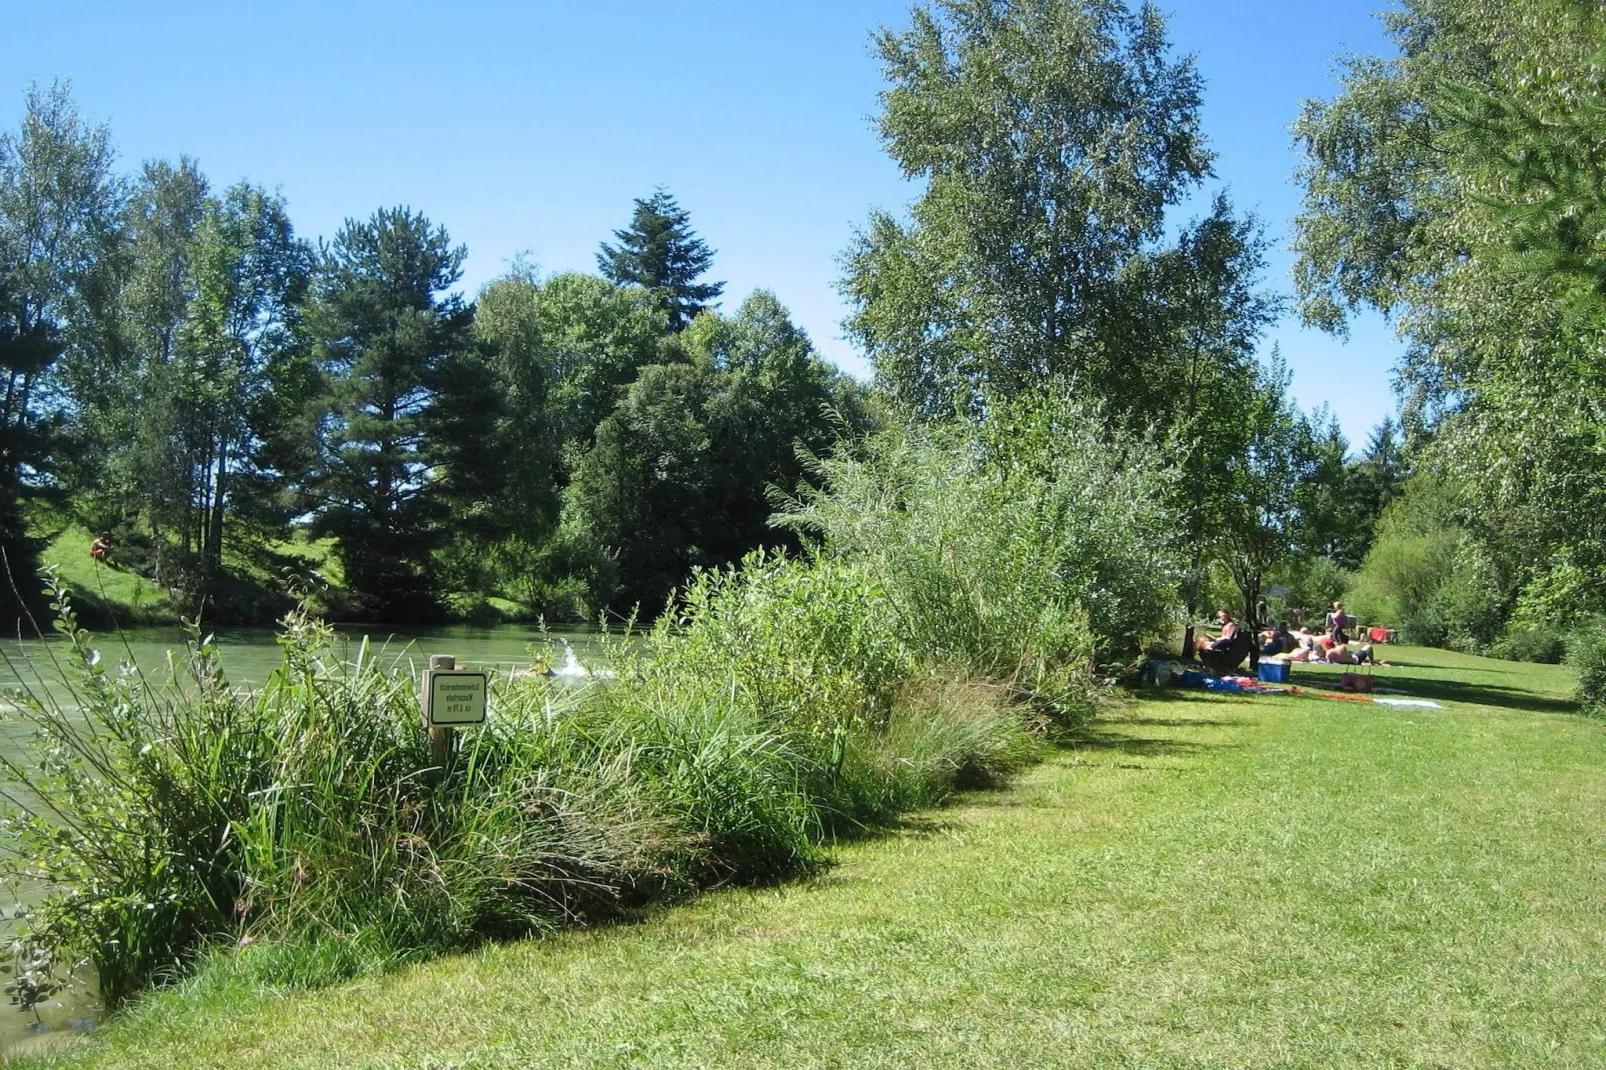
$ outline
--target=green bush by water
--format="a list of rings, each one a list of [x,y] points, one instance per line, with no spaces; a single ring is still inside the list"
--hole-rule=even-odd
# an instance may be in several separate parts
[[[782,521],[817,538],[817,556],[855,568],[878,593],[878,619],[897,636],[914,663],[1015,688],[1060,721],[1086,718],[1101,670],[1118,664],[1176,621],[1180,570],[1175,551],[1178,524],[1162,504],[1166,471],[1152,445],[1107,434],[1096,416],[1063,396],[1043,396],[999,405],[984,429],[893,430],[813,466],[821,488],[807,488],[783,509]]]

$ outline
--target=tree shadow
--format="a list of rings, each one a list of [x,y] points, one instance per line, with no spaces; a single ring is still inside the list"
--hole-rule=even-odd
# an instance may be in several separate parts
[[[1156,738],[1128,735],[1091,726],[1079,731],[1067,739],[1065,745],[1073,754],[1078,750],[1121,753],[1141,757],[1173,755],[1184,756],[1225,749],[1235,749],[1235,744],[1205,743],[1167,738]],[[1179,723],[1189,725],[1205,723],[1189,721]]]
[[[1254,727],[1259,725],[1260,721],[1248,719],[1224,720],[1201,718],[1163,718],[1147,717],[1145,718],[1123,718],[1110,722],[1121,725],[1178,728],[1201,727]]]
[[[1476,684],[1391,673],[1374,677],[1377,686],[1406,693],[1399,696],[1487,706],[1533,712],[1578,713],[1579,705],[1576,701],[1542,696],[1524,688],[1490,684]],[[1338,673],[1307,676],[1320,682],[1315,686],[1337,691]]]

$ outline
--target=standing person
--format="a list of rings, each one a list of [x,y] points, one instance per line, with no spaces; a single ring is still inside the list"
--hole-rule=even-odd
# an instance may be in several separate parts
[[[1342,602],[1336,600],[1332,605],[1334,610],[1326,616],[1325,629],[1328,636],[1338,643],[1346,643],[1348,638],[1346,629],[1349,621]]]

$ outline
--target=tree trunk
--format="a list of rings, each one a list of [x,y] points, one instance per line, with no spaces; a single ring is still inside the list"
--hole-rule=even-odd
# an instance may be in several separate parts
[[[1261,578],[1258,573],[1248,577],[1243,590],[1245,597],[1245,612],[1244,616],[1245,626],[1249,631],[1250,644],[1249,655],[1249,668],[1251,674],[1257,674],[1260,652],[1259,635],[1258,631],[1260,622],[1256,620],[1256,607],[1259,600]]]
[[[207,597],[213,593],[217,579],[221,573],[222,542],[227,493],[226,481],[229,452],[227,444],[223,443],[219,446],[204,553]]]

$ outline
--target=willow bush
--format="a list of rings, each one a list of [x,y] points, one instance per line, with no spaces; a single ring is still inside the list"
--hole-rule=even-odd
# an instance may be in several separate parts
[[[1168,471],[1152,443],[1109,432],[1096,413],[1062,394],[1044,394],[995,406],[987,424],[889,430],[853,449],[811,462],[815,483],[783,503],[778,520],[813,537],[816,559],[852,566],[879,592],[879,615],[913,664],[1009,686],[1068,722],[1087,717],[1100,673],[1131,658],[1175,621],[1180,572],[1176,555],[1177,521],[1165,506]]]

